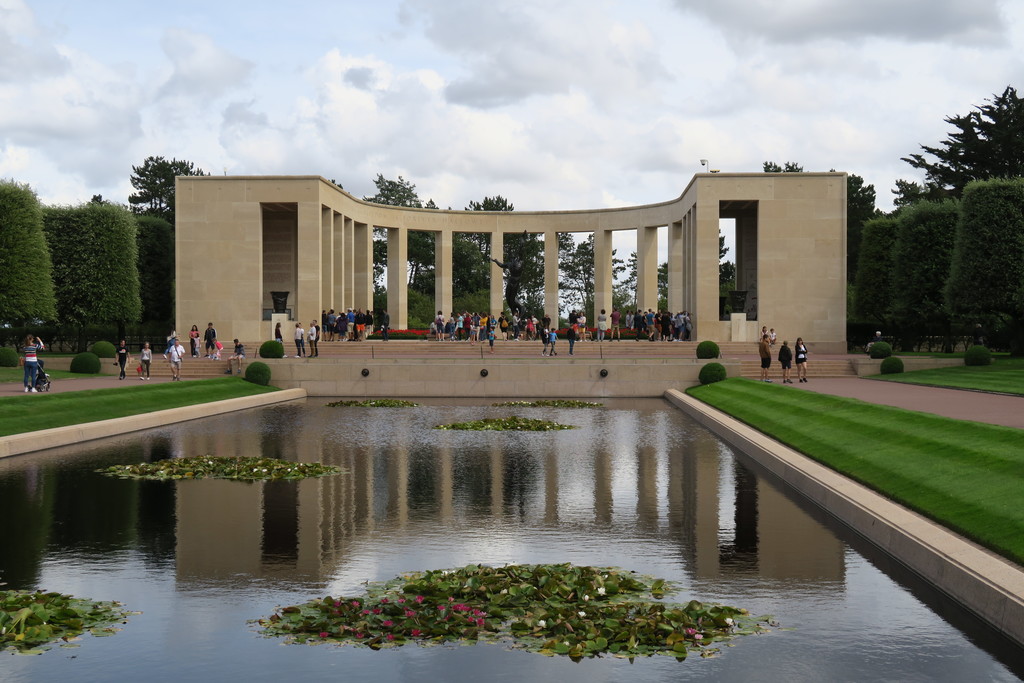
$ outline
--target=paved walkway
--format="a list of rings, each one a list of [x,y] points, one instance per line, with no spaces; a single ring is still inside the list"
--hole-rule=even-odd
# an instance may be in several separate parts
[[[816,379],[810,376],[808,383],[791,385],[795,388],[857,399],[867,402],[936,414],[945,417],[1019,428],[1024,428],[1024,396],[1012,396],[954,389],[949,389],[859,378],[828,378]]]
[[[102,375],[98,376],[80,377],[65,379],[52,379],[50,393],[58,393],[91,389],[110,388],[146,384],[152,384],[170,382],[170,377],[158,377],[154,376],[151,380],[143,382],[136,377],[129,376],[124,380],[119,380],[117,375]],[[21,381],[0,383],[0,396],[24,393],[24,387]],[[182,381],[199,378],[189,378],[183,377]]]

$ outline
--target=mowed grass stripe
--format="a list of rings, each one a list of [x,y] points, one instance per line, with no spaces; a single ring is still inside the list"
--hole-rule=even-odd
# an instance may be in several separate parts
[[[54,394],[20,394],[0,398],[0,436],[15,434],[149,413],[155,411],[261,394],[278,390],[274,387],[260,386],[236,377],[220,378],[174,383],[146,384]]]
[[[945,525],[1016,562],[1024,563],[1024,430],[956,420],[742,379],[732,379],[691,389],[688,393],[824,464]]]
[[[1024,358],[1004,358],[998,357],[993,359],[993,364],[986,366],[959,366],[939,369],[923,370],[873,377],[878,380],[930,386],[937,386],[964,389],[970,389],[1020,395],[1024,395]]]

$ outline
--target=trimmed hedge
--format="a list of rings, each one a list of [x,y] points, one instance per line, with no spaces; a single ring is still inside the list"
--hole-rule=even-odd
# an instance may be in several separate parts
[[[726,368],[721,363],[708,363],[703,366],[699,373],[699,382],[704,385],[724,380],[727,376]]]
[[[276,340],[270,340],[265,342],[260,346],[258,354],[261,357],[270,359],[271,358],[283,358],[285,353],[283,343]]]
[[[980,345],[973,345],[966,350],[964,357],[965,366],[979,366],[990,365],[992,362],[992,356],[991,352],[987,347]]]
[[[249,364],[246,368],[244,376],[245,380],[262,386],[268,386],[271,376],[271,369],[267,364],[257,361]]]
[[[18,367],[19,353],[14,349],[7,347],[2,347],[0,350],[0,367]]]
[[[892,356],[893,351],[891,345],[888,343],[883,341],[879,341],[871,344],[869,355],[871,359],[883,359]]]
[[[696,357],[699,359],[712,359],[720,357],[720,348],[714,341],[706,340],[699,343],[696,348]]]
[[[74,373],[87,374],[97,374],[100,370],[100,358],[94,353],[88,352],[84,352],[76,355],[72,360],[70,367],[70,371]]]
[[[116,355],[116,348],[111,342],[102,340],[93,343],[89,350],[99,358],[114,358]]]
[[[880,367],[881,374],[898,374],[904,372],[904,363],[900,358],[893,356],[889,356],[882,360]]]

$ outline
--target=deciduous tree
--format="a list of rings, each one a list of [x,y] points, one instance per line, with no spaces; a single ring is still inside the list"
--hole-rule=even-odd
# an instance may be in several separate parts
[[[43,231],[42,208],[37,197],[29,186],[0,179],[0,323],[23,323],[37,320],[44,321],[53,320],[56,314],[52,275],[51,257]]]

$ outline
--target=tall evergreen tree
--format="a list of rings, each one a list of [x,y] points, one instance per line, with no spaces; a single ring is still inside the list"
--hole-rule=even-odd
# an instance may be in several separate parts
[[[136,191],[129,196],[129,202],[133,213],[158,217],[163,219],[174,228],[175,222],[175,176],[198,176],[209,175],[197,167],[190,161],[174,159],[169,161],[161,156],[150,156],[145,159],[142,165],[132,167],[131,184]]]
[[[936,147],[920,145],[925,154],[912,154],[901,159],[913,167],[925,171],[924,187],[918,186],[926,197],[933,198],[937,196],[960,197],[968,183],[974,180],[993,178],[1010,178],[1024,176],[1024,98],[1018,97],[1016,89],[1008,85],[1001,95],[996,95],[967,114],[946,117],[945,121],[955,129]],[[914,193],[916,184],[903,185],[902,191]]]
[[[173,321],[174,305],[175,257],[174,237],[172,227],[163,219],[152,216],[137,216],[138,268],[143,321],[154,321],[169,322]]]
[[[52,267],[50,254],[43,231],[42,209],[37,197],[29,186],[0,179],[0,323],[20,323],[55,319],[56,311],[52,279]]]
[[[889,217],[874,218],[864,224],[863,243],[860,252],[853,308],[854,315],[862,320],[875,322],[885,325],[890,325],[894,295],[892,275],[892,256],[896,232],[896,220]]]

